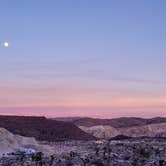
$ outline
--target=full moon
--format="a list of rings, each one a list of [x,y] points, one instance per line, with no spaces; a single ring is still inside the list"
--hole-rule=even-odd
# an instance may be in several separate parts
[[[4,47],[9,47],[9,43],[7,42],[5,42],[3,43]]]

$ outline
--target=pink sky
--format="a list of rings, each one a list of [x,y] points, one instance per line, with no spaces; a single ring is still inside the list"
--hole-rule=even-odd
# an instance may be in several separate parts
[[[138,116],[145,117],[162,116],[166,116],[166,97],[163,93],[159,93],[154,88],[153,93],[141,93],[131,89],[118,88],[118,90],[113,86],[111,89],[110,87],[104,88],[95,88],[97,87],[90,88],[68,87],[58,85],[56,86],[51,85],[48,87],[40,85],[41,86],[15,85],[12,86],[7,85],[3,86],[0,86],[0,113],[3,114],[33,115],[38,116],[42,115],[51,117],[60,116],[89,116],[94,117],[109,118],[123,116]]]
[[[148,1],[144,0],[132,1],[118,0],[110,1],[92,0],[58,1],[54,0],[50,1],[20,0],[1,0],[0,11],[0,114],[36,115],[55,116],[88,116],[108,118],[123,116],[139,116],[143,117],[162,116],[166,116],[166,9],[166,1],[160,1],[154,0]],[[4,42],[8,42],[10,47],[4,47]]]

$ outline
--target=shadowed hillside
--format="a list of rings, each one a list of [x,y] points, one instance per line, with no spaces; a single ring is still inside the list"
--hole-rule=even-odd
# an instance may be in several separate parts
[[[55,141],[62,140],[68,140],[72,139],[79,140],[89,140],[94,139],[94,137],[86,133],[80,129],[75,125],[69,122],[62,122],[44,118],[46,117],[34,117],[16,116],[0,116],[0,127],[2,127],[6,129],[15,134],[18,134],[24,136],[33,137],[37,139],[38,140]]]

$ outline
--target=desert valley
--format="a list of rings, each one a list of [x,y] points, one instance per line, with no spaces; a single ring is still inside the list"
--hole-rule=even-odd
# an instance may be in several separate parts
[[[0,166],[166,166],[166,45],[166,0],[103,0],[0,0]]]
[[[74,166],[166,166],[166,118],[161,118],[159,117],[151,119],[135,118],[99,119],[87,118],[56,118],[50,119],[43,117],[10,116],[0,116],[0,165],[3,166]]]

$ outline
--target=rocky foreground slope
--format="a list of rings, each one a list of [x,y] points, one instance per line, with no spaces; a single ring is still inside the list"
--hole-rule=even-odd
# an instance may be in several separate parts
[[[32,148],[37,151],[42,152],[45,154],[49,155],[54,152],[50,149],[52,148],[46,145],[40,145],[34,138],[30,137],[24,137],[19,135],[15,135],[3,128],[0,128],[0,157],[4,154],[12,153],[13,152],[17,151],[18,149],[31,148]]]
[[[86,141],[80,142],[82,141],[73,141],[67,142],[63,147],[71,150],[59,154],[55,153],[55,154],[50,156],[40,155],[35,154],[31,156],[30,155],[22,156],[7,156],[0,158],[0,165],[3,166],[166,166],[166,143],[165,139],[145,138],[138,139],[129,139],[113,141]],[[62,143],[57,142],[57,146]],[[75,147],[73,150],[73,146]]]

